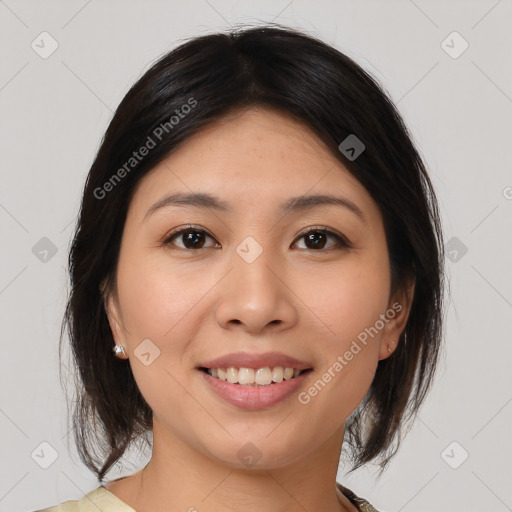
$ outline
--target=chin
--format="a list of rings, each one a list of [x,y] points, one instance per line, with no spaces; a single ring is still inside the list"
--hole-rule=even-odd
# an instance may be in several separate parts
[[[226,444],[225,449],[219,450],[218,444],[212,450],[208,450],[210,457],[233,469],[244,469],[256,472],[281,468],[293,464],[305,454],[303,448],[304,444],[303,440],[298,440],[295,446],[289,446],[283,445],[282,437],[277,435],[274,442],[270,442],[266,437],[268,433],[253,439],[249,436],[243,437],[235,437]]]

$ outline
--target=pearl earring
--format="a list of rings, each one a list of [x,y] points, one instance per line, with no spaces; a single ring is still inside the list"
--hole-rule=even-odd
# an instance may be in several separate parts
[[[117,345],[117,344],[113,347],[113,351],[115,355],[115,356],[121,359],[128,359],[128,357],[124,348],[122,345]]]

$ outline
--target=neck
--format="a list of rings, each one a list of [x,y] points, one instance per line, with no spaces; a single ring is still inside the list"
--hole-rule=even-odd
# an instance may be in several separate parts
[[[244,469],[236,468],[217,460],[181,441],[161,425],[155,417],[153,428],[153,453],[150,461],[143,470],[128,478],[118,480],[119,484],[105,486],[138,512],[156,512],[172,510],[220,512],[235,512],[243,508],[244,512],[302,512],[306,511],[329,512],[356,511],[355,507],[336,488],[336,478],[343,437],[343,427],[337,431],[315,452],[303,455],[287,465],[274,468],[258,469],[258,464],[251,468]],[[130,479],[129,485],[121,486],[122,481]]]

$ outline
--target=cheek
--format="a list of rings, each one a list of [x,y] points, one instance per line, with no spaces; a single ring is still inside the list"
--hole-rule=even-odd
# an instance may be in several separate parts
[[[193,338],[200,323],[197,319],[198,308],[194,308],[212,285],[208,280],[200,279],[197,273],[184,270],[146,256],[138,258],[133,254],[118,263],[118,285],[123,321],[127,334],[127,344],[134,357],[130,357],[130,363],[135,380],[140,391],[153,411],[165,411],[171,402],[176,409],[182,409],[190,398],[176,379],[180,379],[183,372],[182,362],[190,342]],[[144,353],[150,353],[149,357],[142,359]],[[142,341],[149,339],[152,343]]]
[[[304,282],[303,297],[308,297],[305,301],[329,328],[327,339],[333,339],[336,350],[343,350],[352,340],[375,324],[381,314],[385,312],[387,307],[390,288],[389,271],[385,258],[366,261],[359,260],[355,256],[352,261],[329,272],[317,273],[312,281]]]
[[[354,258],[351,263],[344,266],[331,275],[323,275],[322,279],[317,278],[315,295],[317,302],[315,307],[321,312],[321,317],[330,328],[324,346],[323,367],[320,371],[314,389],[309,389],[305,401],[317,392],[319,397],[313,407],[318,407],[318,411],[329,410],[329,414],[334,422],[349,416],[364,398],[373,380],[378,363],[380,331],[374,330],[381,314],[386,311],[389,293],[389,270],[386,258],[376,258],[360,259]],[[326,393],[320,392],[325,384],[330,389]]]
[[[200,280],[193,272],[187,272],[180,268],[147,258],[140,261],[134,258],[130,261],[120,262],[118,273],[118,284],[124,323],[131,338],[152,338],[163,341],[164,337],[172,331],[181,330],[186,323],[186,317],[193,308],[208,290],[209,283],[205,279]]]

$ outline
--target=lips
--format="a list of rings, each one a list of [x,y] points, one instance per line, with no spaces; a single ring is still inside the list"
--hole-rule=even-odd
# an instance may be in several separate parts
[[[197,367],[210,390],[225,401],[241,409],[264,409],[278,404],[299,390],[314,369],[312,364],[280,352],[267,352],[258,354],[241,351],[213,359],[202,361]],[[272,382],[270,382],[267,374],[258,385],[256,374],[263,372],[269,373],[273,372]],[[247,373],[254,373],[256,381],[251,384],[247,384]],[[237,382],[240,378],[240,371],[242,371],[244,384]]]
[[[231,405],[243,410],[258,410],[267,409],[276,405],[289,399],[303,387],[309,379],[310,371],[306,371],[298,376],[290,379],[268,385],[253,387],[249,385],[234,384],[214,377],[205,372],[200,372],[202,379],[215,396],[220,398]]]
[[[224,355],[215,359],[202,361],[196,368],[200,369],[225,368],[233,367],[236,368],[245,368],[256,369],[264,367],[274,368],[275,367],[291,368],[301,370],[314,369],[312,364],[295,358],[286,354],[279,352],[268,352],[259,354],[244,352],[243,351]]]

